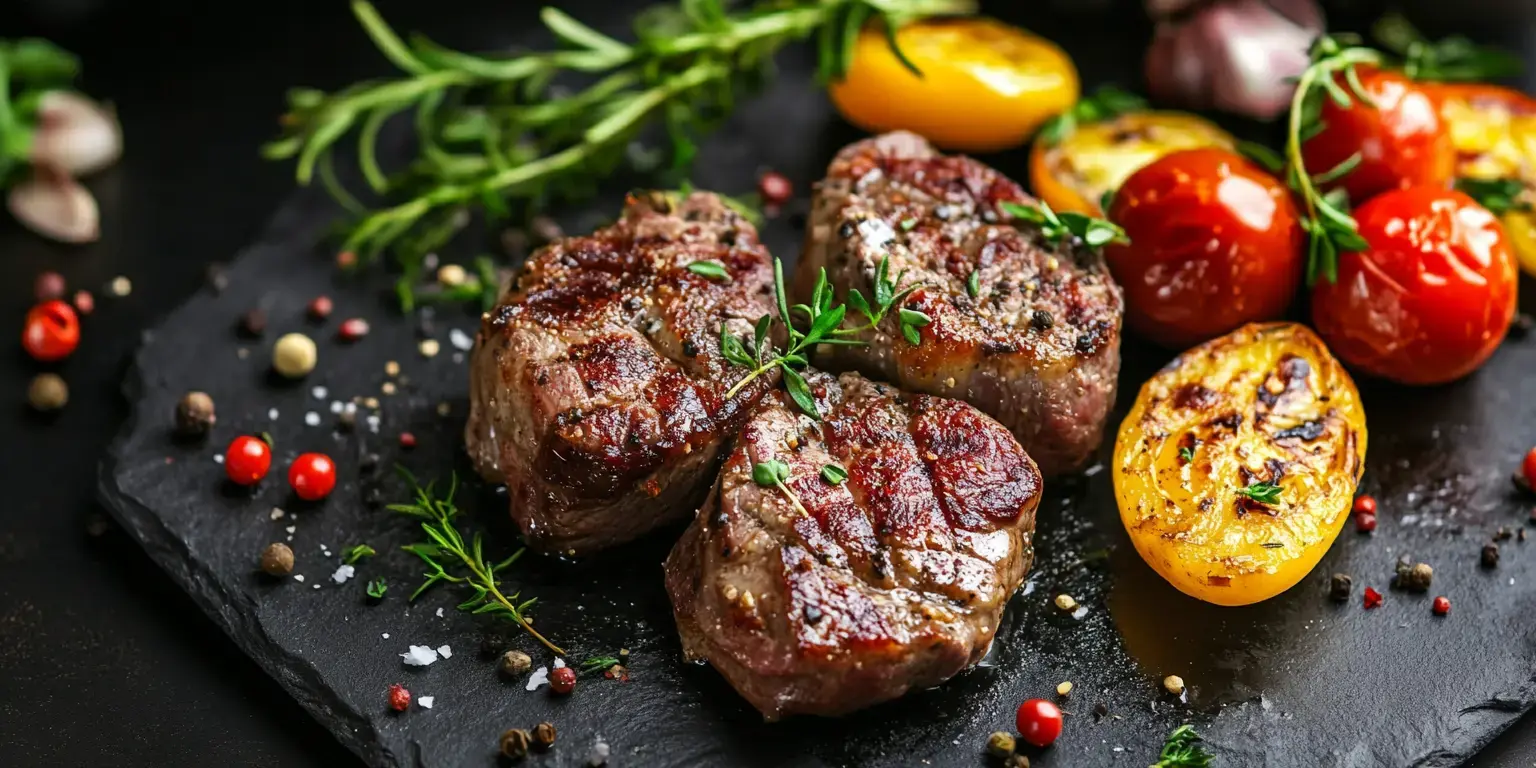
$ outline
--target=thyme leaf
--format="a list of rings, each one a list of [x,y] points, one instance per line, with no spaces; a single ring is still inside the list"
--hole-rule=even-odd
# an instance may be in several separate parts
[[[592,657],[585,660],[580,664],[579,673],[584,674],[589,674],[595,672],[603,672],[612,667],[621,663],[619,658],[608,656],[601,656],[599,657]]]
[[[1456,188],[1474,199],[1494,214],[1499,215],[1514,211],[1529,211],[1533,207],[1525,197],[1526,187],[1520,180],[1511,178],[1491,179],[1481,179],[1461,178],[1456,181]]]
[[[753,482],[762,487],[769,487],[777,489],[791,504],[798,513],[803,516],[810,516],[796,495],[787,487],[786,483],[789,478],[789,469],[786,464],[776,459],[770,459],[766,461],[755,463],[752,470]]]
[[[1002,201],[999,206],[1003,212],[1015,218],[1036,225],[1044,238],[1049,242],[1058,243],[1080,240],[1091,248],[1098,248],[1111,243],[1125,244],[1131,242],[1121,227],[1107,220],[1070,212],[1056,213],[1043,199],[1032,206],[1012,201]]]
[[[820,476],[828,483],[835,486],[844,482],[848,476],[846,470],[841,466],[834,464],[825,464],[820,471]]]
[[[1390,13],[1381,17],[1373,26],[1372,34],[1382,46],[1402,57],[1404,74],[1413,79],[1433,81],[1467,81],[1480,82],[1518,76],[1524,68],[1522,59],[1516,54],[1493,47],[1480,46],[1463,36],[1450,36],[1437,41],[1429,41],[1401,13]]]
[[[1093,94],[1081,99],[1066,111],[1046,122],[1040,130],[1037,139],[1047,146],[1055,146],[1072,134],[1079,125],[1103,121],[1126,113],[1145,109],[1147,105],[1144,99],[1112,85],[1100,86]]]
[[[1246,497],[1261,504],[1269,505],[1278,501],[1281,490],[1281,486],[1268,482],[1257,482],[1236,491],[1237,495]]]
[[[693,273],[720,282],[727,282],[731,279],[729,273],[724,265],[717,261],[709,260],[698,260],[688,264],[687,269]]]
[[[366,586],[366,593],[368,597],[377,600],[381,599],[385,596],[387,589],[387,584],[383,578],[377,578],[368,582]]]
[[[1166,740],[1157,762],[1150,768],[1207,768],[1214,757],[1201,746],[1203,740],[1194,730],[1191,725],[1185,724],[1180,726],[1170,733]]]
[[[345,564],[351,565],[366,557],[371,557],[377,554],[373,548],[365,543],[360,543],[344,550],[342,559]]]
[[[1181,461],[1182,461],[1186,464],[1193,462],[1195,455],[1194,451],[1191,447],[1185,446],[1179,448],[1178,455]]]

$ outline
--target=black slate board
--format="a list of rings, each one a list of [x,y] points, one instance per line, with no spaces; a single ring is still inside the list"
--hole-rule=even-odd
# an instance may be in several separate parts
[[[840,720],[797,719],[766,725],[709,669],[682,662],[659,569],[675,530],[585,563],[528,556],[508,579],[538,598],[536,624],[577,659],[631,650],[628,683],[585,677],[569,699],[501,681],[476,650],[489,622],[455,612],[455,595],[441,588],[406,606],[421,568],[397,547],[417,539],[408,520],[361,503],[367,487],[401,499],[401,482],[359,474],[358,457],[373,450],[426,478],[471,475],[459,445],[465,409],[466,367],[455,360],[448,329],[474,330],[475,315],[444,310],[435,321],[443,352],[430,361],[417,355],[413,323],[390,311],[382,277],[355,281],[336,276],[319,241],[335,211],[317,194],[301,194],[277,216],[267,235],[235,263],[228,292],[197,296],[149,334],[128,387],[133,419],[101,468],[102,494],[122,524],[231,637],[347,746],[373,765],[491,765],[499,732],[549,719],[561,729],[559,746],[530,765],[582,766],[598,740],[610,745],[613,765],[979,765],[986,734],[1010,727],[1016,703],[1074,681],[1066,732],[1053,749],[1031,753],[1036,765],[1148,765],[1174,725],[1195,721],[1225,766],[1449,766],[1461,763],[1536,702],[1536,544],[1507,543],[1498,570],[1480,570],[1477,552],[1494,529],[1525,522],[1526,509],[1506,480],[1513,461],[1536,439],[1536,340],[1510,341],[1477,376],[1450,386],[1421,390],[1365,385],[1371,435],[1364,488],[1381,502],[1381,528],[1368,538],[1347,529],[1316,571],[1290,592],[1257,607],[1219,608],[1181,597],[1139,561],[1120,528],[1106,472],[1051,483],[1039,517],[1038,561],[983,666],[941,687]],[[818,95],[780,84],[726,126],[700,157],[699,185],[740,192],[763,166],[783,170],[804,190],[848,133]],[[252,493],[228,487],[213,457],[236,433],[271,432],[277,445],[274,475]],[[342,483],[322,506],[290,498],[280,468],[307,449],[327,451],[340,462]],[[321,367],[301,385],[278,383],[266,372],[271,341],[288,330],[305,330],[320,340]],[[208,390],[219,404],[219,423],[207,444],[177,443],[168,430],[173,403],[192,388]],[[1448,619],[1431,617],[1428,597],[1386,591],[1394,560],[1405,552],[1436,566],[1434,594],[1448,594],[1456,606]],[[498,554],[517,546],[500,493],[468,480],[459,496]],[[357,394],[384,400],[380,432],[333,433],[328,403]],[[303,583],[268,581],[255,573],[256,554],[290,527]],[[1120,406],[1169,355],[1130,340]],[[330,581],[342,548],[364,540],[382,552],[341,587]],[[395,681],[436,700],[434,709],[389,713],[384,690]],[[262,342],[240,342],[231,331],[237,315],[260,304],[270,317]],[[425,668],[404,668],[398,657],[410,644],[452,645],[454,656]],[[787,215],[769,223],[764,239],[792,264],[800,236]],[[373,335],[351,347],[333,342],[336,321],[357,314],[372,319]],[[336,299],[334,320],[321,328],[303,319],[304,303],[321,292]],[[1353,573],[1357,596],[1342,607],[1325,599],[1328,573]],[[569,230],[590,228],[615,209],[611,199],[565,218]],[[1105,39],[1078,59],[1124,61],[1129,42]],[[1173,701],[1158,685],[1165,674],[1180,674],[1193,688],[1190,702]],[[362,583],[380,575],[392,586],[382,605],[366,605]],[[1063,616],[1049,605],[1063,591],[1088,608],[1080,620]],[[379,395],[388,359],[404,369],[399,394]],[[1385,607],[1365,612],[1358,602],[1363,584],[1388,592]],[[808,62],[791,57],[781,83],[803,82]],[[548,662],[531,638],[506,628],[511,643]],[[419,447],[402,452],[394,438],[404,428],[419,436]],[[1018,158],[1003,158],[1000,167],[1022,176]],[[1100,720],[1090,713],[1102,701],[1112,714]],[[312,410],[324,425],[303,424]]]

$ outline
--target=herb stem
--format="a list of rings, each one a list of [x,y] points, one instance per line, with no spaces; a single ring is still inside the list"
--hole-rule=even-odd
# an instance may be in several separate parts
[[[756,378],[784,362],[784,356],[779,356],[774,358],[768,362],[761,365],[752,371],[746,376],[740,380],[727,391],[724,397],[725,400],[729,400],[735,396],[745,386]]]
[[[1348,70],[1358,64],[1375,64],[1381,62],[1381,55],[1376,51],[1365,48],[1354,47],[1342,50],[1322,66],[1309,67],[1298,79],[1288,117],[1286,155],[1289,162],[1308,217],[1315,220],[1318,215],[1317,201],[1321,196],[1315,187],[1311,175],[1306,171],[1302,151],[1302,122],[1305,111],[1304,104],[1312,88],[1318,84],[1320,78],[1326,78],[1329,83],[1338,70]]]

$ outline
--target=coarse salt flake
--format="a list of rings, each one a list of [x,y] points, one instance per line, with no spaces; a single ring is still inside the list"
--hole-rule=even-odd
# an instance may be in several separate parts
[[[315,400],[323,400],[327,397],[328,391],[326,387],[322,386],[316,386],[312,388],[311,393]]]
[[[431,709],[433,706],[436,698],[432,696],[422,696],[417,699],[419,706],[425,709]]]
[[[293,577],[294,580],[302,583],[305,579],[304,574],[294,574]]]
[[[213,458],[215,462],[219,464],[223,464],[225,460],[224,454],[215,454]]]
[[[317,590],[322,588],[323,584],[317,583],[313,585],[313,588]]]
[[[436,617],[441,618],[444,616],[444,609],[440,607],[436,609]]]
[[[399,654],[407,666],[426,666],[431,664],[438,660],[438,653],[430,647],[411,645],[407,653]]]
[[[562,658],[556,657],[553,663],[553,667],[556,669],[563,668],[567,665]]]
[[[269,409],[268,414],[270,420],[276,421],[279,417],[279,413],[278,409],[274,407]]]
[[[385,632],[386,633],[382,633],[382,638],[385,639],[389,639],[390,635],[389,633]]]
[[[269,514],[270,519],[274,521],[283,518],[286,513],[281,508],[273,507]]]
[[[330,413],[337,415],[342,414],[344,407],[343,401],[335,400],[330,403]]]
[[[310,411],[305,414],[304,421],[307,426],[319,426],[321,422],[321,417],[319,413],[314,411]]]
[[[285,528],[286,532],[291,534],[296,532],[296,525],[290,525]]]
[[[452,654],[451,647],[446,644],[437,648],[436,651],[443,659],[451,658]]]
[[[343,584],[355,575],[355,568],[351,565],[344,564],[339,566],[332,576],[333,581],[338,584]]]
[[[532,673],[525,687],[526,691],[532,691],[536,690],[541,686],[547,684],[548,680],[549,668],[541,666]]]
[[[449,333],[449,340],[452,346],[462,351],[470,351],[473,347],[473,338],[458,328],[452,328]]]

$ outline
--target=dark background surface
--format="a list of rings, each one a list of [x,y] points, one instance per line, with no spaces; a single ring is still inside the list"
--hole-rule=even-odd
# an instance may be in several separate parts
[[[301,83],[328,88],[387,70],[340,2],[293,0],[238,6],[183,2],[92,3],[75,1],[5,12],[0,35],[43,34],[83,55],[86,90],[116,103],[125,127],[128,151],[121,165],[91,183],[103,206],[103,239],[78,249],[47,243],[0,219],[0,313],[15,329],[31,300],[32,279],[50,268],[99,296],[97,313],[86,320],[82,348],[59,369],[72,385],[71,405],[56,418],[38,418],[24,407],[25,386],[38,368],[14,345],[0,374],[6,441],[0,456],[0,486],[10,491],[0,511],[0,761],[7,765],[336,765],[356,762],[225,638],[129,539],[106,524],[95,498],[96,462],[126,413],[119,386],[140,332],[201,285],[205,263],[226,259],[258,234],[268,215],[291,190],[289,167],[260,162],[255,147],[273,134],[285,87]],[[461,0],[450,5],[402,2],[380,4],[391,21],[456,45],[485,46],[532,22],[533,2]],[[1425,24],[1497,35],[1518,46],[1533,20],[1513,15],[1517,0],[1456,3],[1457,16],[1420,16]],[[1480,766],[1536,765],[1536,725],[1528,717],[1473,764]],[[628,13],[620,3],[565,4],[588,19]],[[123,300],[100,297],[102,286],[117,274],[133,279],[134,292]],[[1089,0],[1061,1],[1087,24],[1102,23]]]

